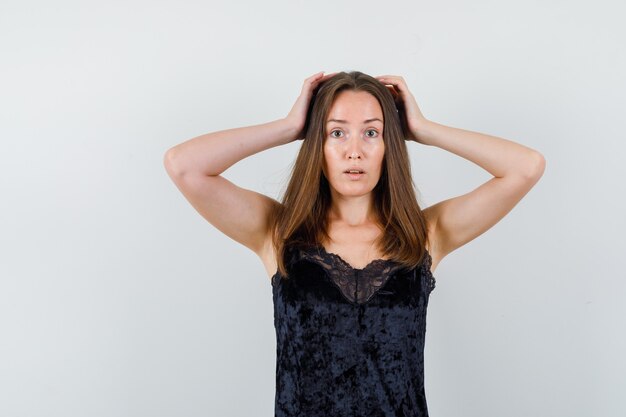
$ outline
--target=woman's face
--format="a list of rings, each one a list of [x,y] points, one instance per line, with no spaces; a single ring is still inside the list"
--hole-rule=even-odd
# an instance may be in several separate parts
[[[370,193],[376,185],[380,177],[385,148],[383,138],[383,130],[384,122],[382,109],[376,98],[368,92],[344,90],[336,96],[328,114],[325,127],[323,172],[334,191],[345,196],[361,196]],[[350,174],[345,172],[354,167],[362,171],[362,174]]]

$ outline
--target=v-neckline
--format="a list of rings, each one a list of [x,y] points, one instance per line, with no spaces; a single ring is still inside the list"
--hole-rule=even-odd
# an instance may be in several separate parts
[[[345,260],[338,254],[333,252],[328,251],[323,245],[319,244],[318,243],[317,248],[326,254],[343,264],[351,270],[360,272],[371,268],[381,263],[396,262],[390,259],[377,258],[372,260],[362,268],[357,268],[353,266]]]

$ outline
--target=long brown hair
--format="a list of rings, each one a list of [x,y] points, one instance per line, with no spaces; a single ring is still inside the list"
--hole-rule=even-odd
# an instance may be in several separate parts
[[[403,107],[396,104],[391,93],[383,83],[368,75],[358,71],[338,73],[320,84],[312,95],[305,126],[305,136],[292,170],[289,182],[280,205],[271,215],[269,224],[272,231],[272,242],[277,256],[278,270],[283,277],[288,278],[285,255],[289,247],[317,245],[329,238],[328,231],[328,211],[331,205],[330,186],[322,170],[324,154],[323,147],[326,134],[326,118],[336,95],[343,90],[364,91],[373,95],[382,107],[384,121],[383,136],[385,147],[380,179],[374,189],[374,211],[383,232],[375,243],[383,254],[409,268],[413,268],[420,264],[425,253],[425,244],[428,240],[426,220],[417,201],[403,129]]]

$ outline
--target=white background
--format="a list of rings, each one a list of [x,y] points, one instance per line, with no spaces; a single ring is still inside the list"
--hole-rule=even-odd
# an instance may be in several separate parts
[[[626,383],[625,281],[624,116],[625,81],[623,7],[620,1],[309,1],[238,2],[214,1],[0,1],[0,416],[271,416],[274,404],[275,341],[271,285],[257,255],[208,224],[181,195],[163,168],[163,154],[172,146],[203,133],[266,122],[286,116],[307,77],[319,71],[359,70],[372,75],[403,75],[426,117],[434,122],[511,139],[542,152],[547,162],[543,178],[500,223],[442,260],[436,271],[437,287],[431,295],[427,326],[425,384],[431,417],[626,416],[623,394]],[[472,190],[492,177],[482,168],[442,149],[409,143],[413,175],[422,207]],[[279,198],[300,142],[264,151],[234,165],[222,175],[239,185]]]

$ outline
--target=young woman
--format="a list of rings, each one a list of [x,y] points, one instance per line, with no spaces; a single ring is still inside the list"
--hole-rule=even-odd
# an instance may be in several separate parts
[[[220,131],[196,137],[169,149],[164,163],[170,177],[196,210],[220,231],[255,252],[263,262],[272,285],[277,349],[275,416],[427,416],[423,359],[428,298],[435,285],[434,270],[445,256],[485,232],[511,211],[543,174],[545,161],[540,152],[508,140],[442,125],[424,118],[403,77],[390,75],[374,77],[356,71],[327,74],[318,73],[306,79],[296,102],[286,118],[259,125]],[[406,142],[436,146],[474,162],[492,174],[493,178],[466,194],[440,202],[422,210],[416,199]],[[281,202],[238,186],[219,175],[233,164],[253,154],[296,140],[303,140],[289,183]]]

